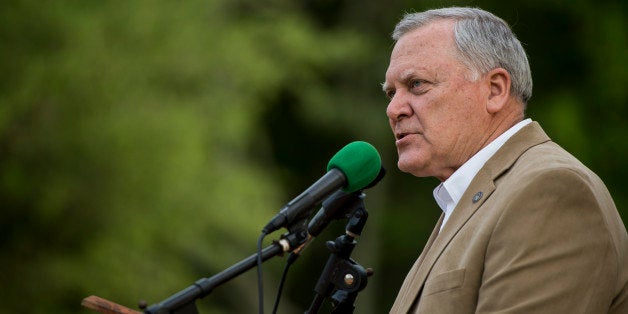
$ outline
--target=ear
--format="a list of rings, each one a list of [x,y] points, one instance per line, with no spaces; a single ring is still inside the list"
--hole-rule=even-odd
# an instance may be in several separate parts
[[[487,105],[487,112],[494,114],[500,111],[506,104],[510,96],[510,92],[511,82],[510,75],[505,69],[501,68],[497,68],[490,71],[486,74],[487,83],[489,84],[489,95]]]

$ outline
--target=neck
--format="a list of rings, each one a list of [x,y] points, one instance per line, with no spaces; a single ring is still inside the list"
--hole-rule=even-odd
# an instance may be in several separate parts
[[[521,121],[525,118],[523,110],[523,105],[513,99],[511,99],[507,105],[501,110],[495,114],[493,116],[486,129],[485,136],[481,146],[478,151],[485,147],[494,140],[513,126]]]

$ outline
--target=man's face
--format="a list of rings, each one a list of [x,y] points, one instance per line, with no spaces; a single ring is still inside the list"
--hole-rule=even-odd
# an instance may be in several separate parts
[[[488,122],[489,115],[486,110],[486,103],[491,88],[485,84],[482,78],[475,81],[470,81],[472,73],[457,59],[453,34],[454,21],[444,20],[429,24],[405,34],[397,42],[393,50],[383,87],[390,99],[386,112],[395,138],[399,158],[398,163],[399,169],[419,177],[434,176],[443,181],[484,146],[485,135],[482,131]]]

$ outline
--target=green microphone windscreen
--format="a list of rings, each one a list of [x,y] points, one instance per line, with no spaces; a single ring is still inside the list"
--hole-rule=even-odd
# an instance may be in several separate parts
[[[332,157],[329,162],[327,167],[327,171],[336,168],[343,172],[347,180],[347,184],[342,190],[351,193],[364,188],[372,182],[379,174],[381,167],[381,159],[377,150],[369,143],[361,141],[355,141],[345,146]]]

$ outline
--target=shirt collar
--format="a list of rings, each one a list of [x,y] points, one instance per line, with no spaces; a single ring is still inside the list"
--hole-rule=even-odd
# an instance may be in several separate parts
[[[522,128],[533,121],[526,119],[516,124],[498,137],[477,153],[452,174],[449,178],[440,184],[435,188],[433,193],[436,201],[439,206],[445,213],[445,219],[442,224],[443,226],[457,204],[475,176],[488,160],[502,147],[505,142]]]

